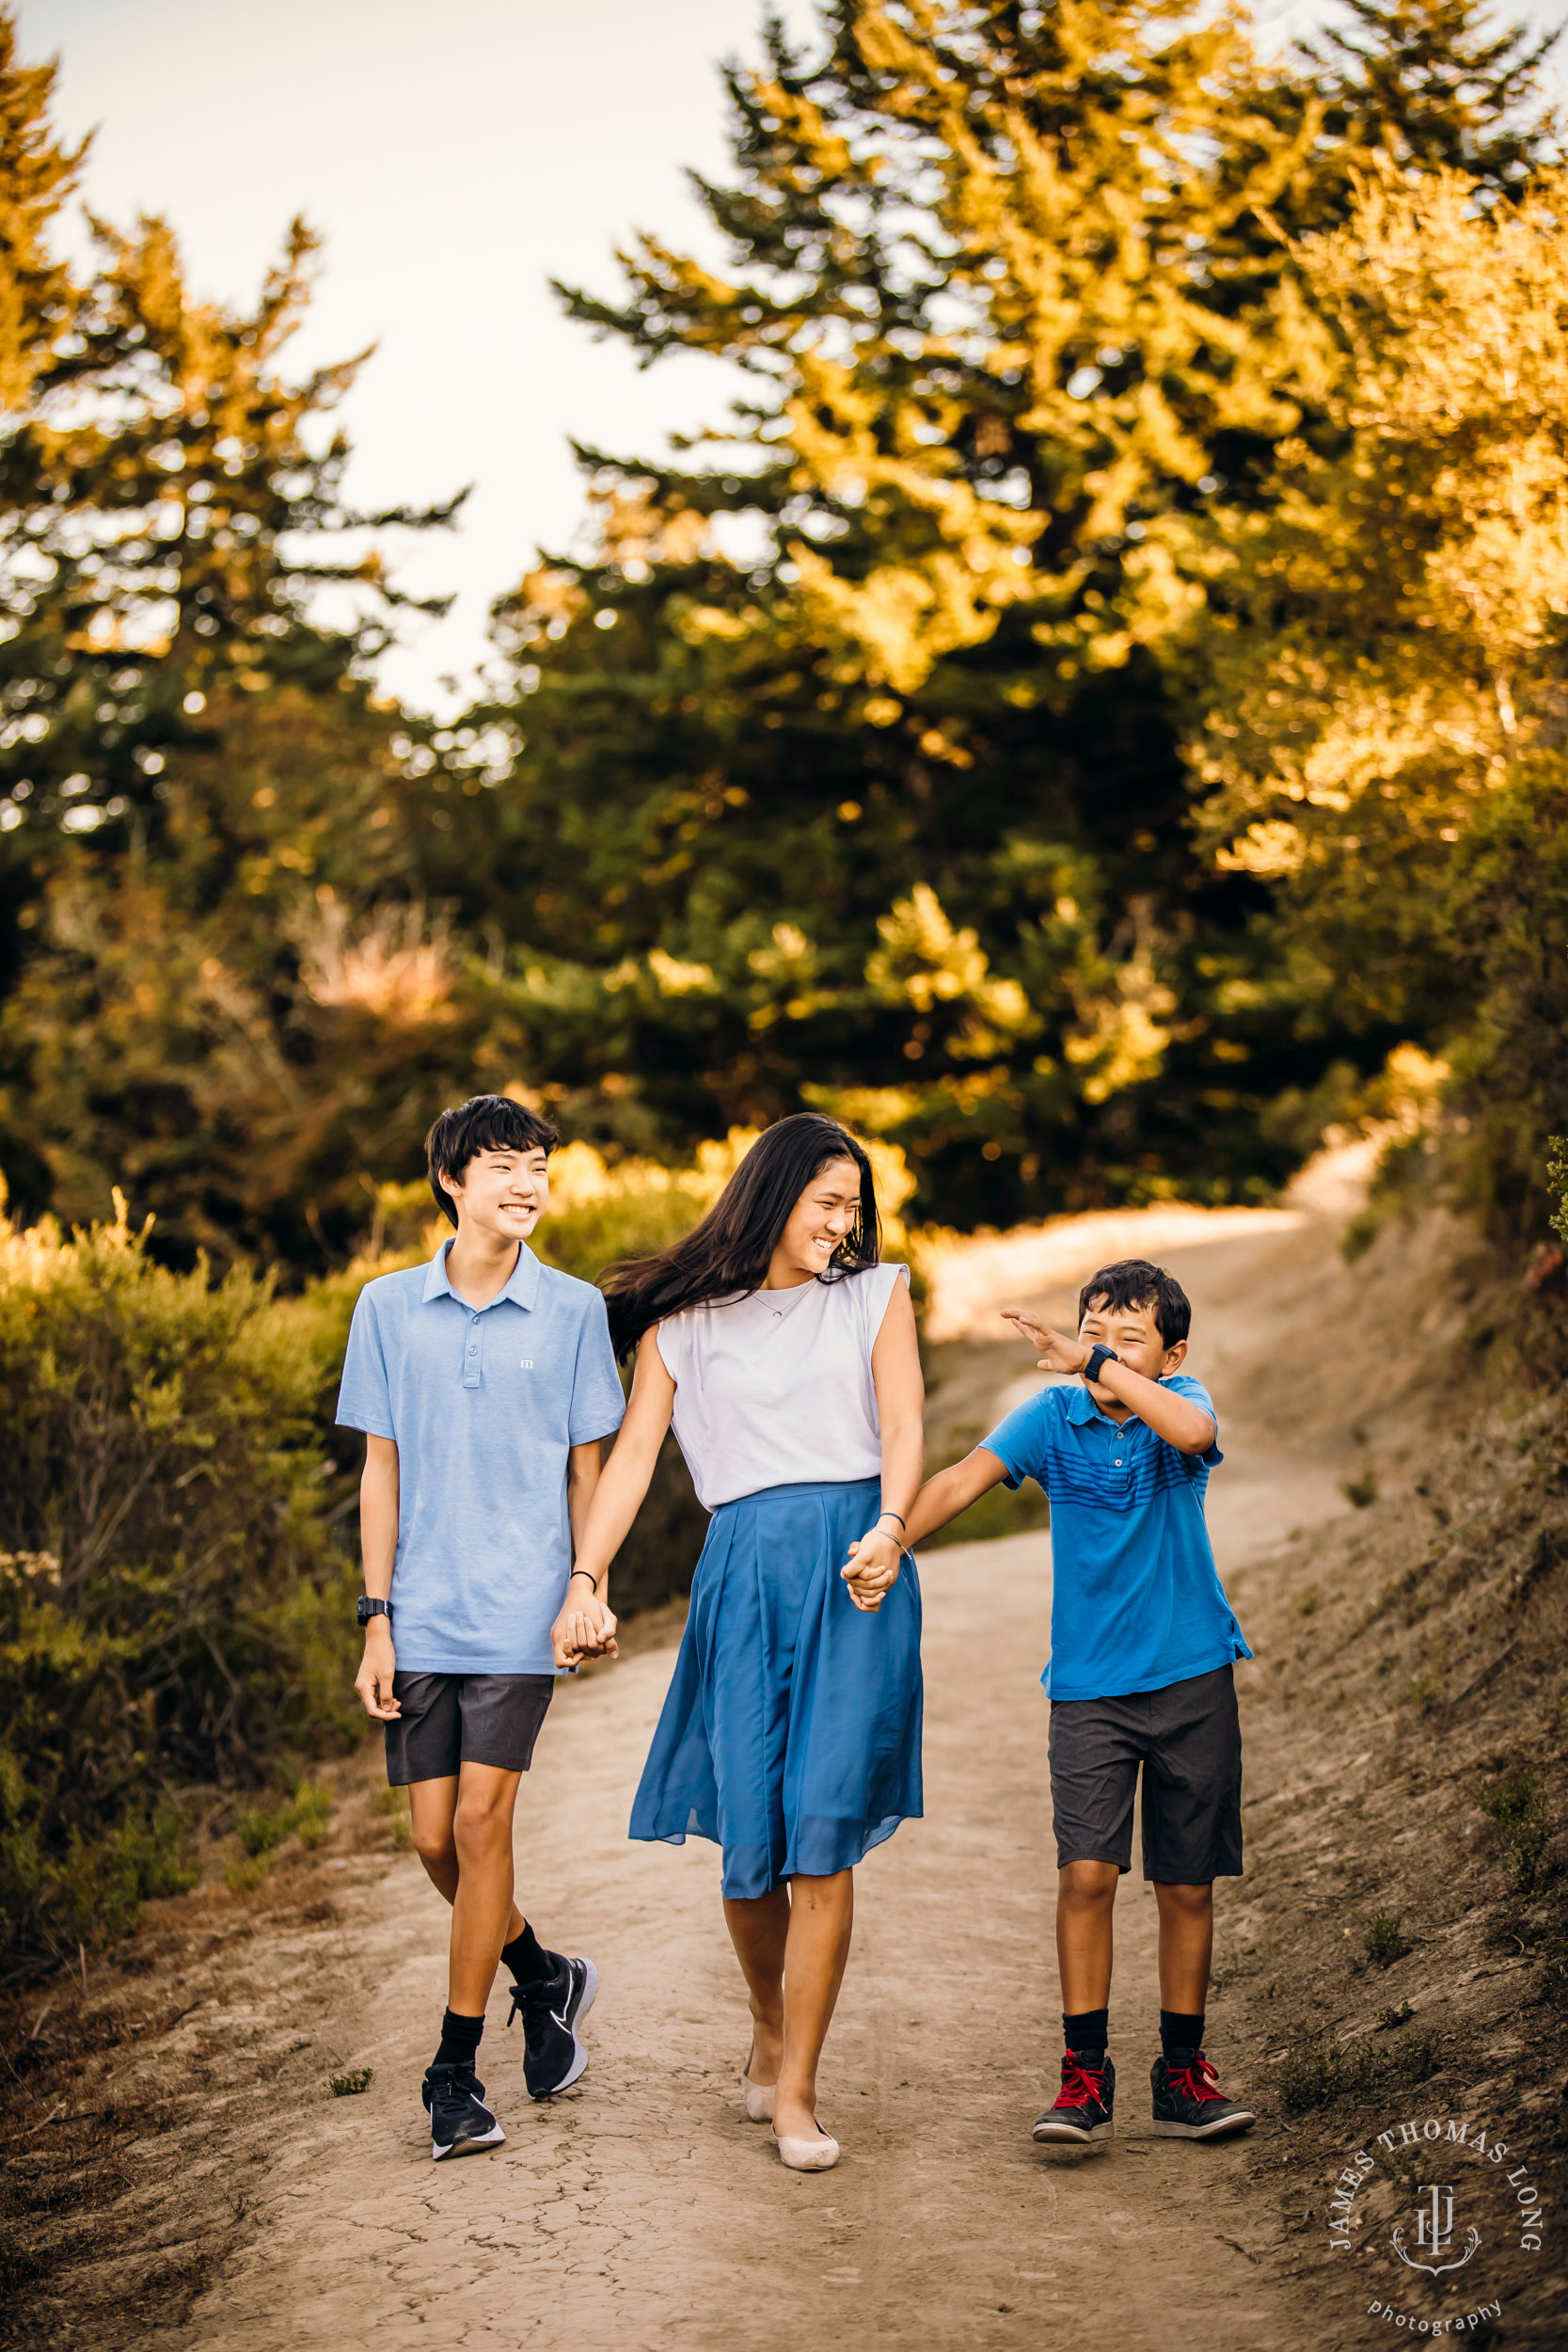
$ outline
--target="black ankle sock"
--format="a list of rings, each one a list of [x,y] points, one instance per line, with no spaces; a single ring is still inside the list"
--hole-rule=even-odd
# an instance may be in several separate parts
[[[456,2014],[449,2008],[444,2012],[440,2042],[434,2064],[470,2065],[474,2063],[484,2025],[483,2015],[472,2017]]]
[[[1189,2014],[1170,2011],[1162,2008],[1160,2014],[1160,2027],[1163,2054],[1168,2062],[1175,2051],[1194,2052],[1201,2049],[1206,2020],[1205,2013]]]
[[[500,1958],[518,1984],[549,1981],[556,1972],[556,1958],[539,1944],[531,1925],[525,1922],[522,1931],[502,1948]]]
[[[1108,2042],[1108,2007],[1075,2014],[1063,2013],[1063,2027],[1067,2048],[1075,2054],[1103,2058]]]

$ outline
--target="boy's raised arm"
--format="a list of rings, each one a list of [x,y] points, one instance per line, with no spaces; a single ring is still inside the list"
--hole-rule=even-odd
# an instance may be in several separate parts
[[[1207,1412],[1159,1381],[1149,1379],[1113,1357],[1101,1365],[1097,1384],[1132,1410],[1148,1427],[1182,1454],[1204,1454],[1215,1444],[1217,1433],[1214,1422]],[[1004,1310],[1002,1314],[1039,1351],[1038,1368],[1061,1375],[1083,1374],[1089,1361],[1093,1344],[1080,1336],[1058,1333],[1022,1311]],[[1174,1371],[1185,1350],[1184,1343],[1167,1357],[1167,1369]]]

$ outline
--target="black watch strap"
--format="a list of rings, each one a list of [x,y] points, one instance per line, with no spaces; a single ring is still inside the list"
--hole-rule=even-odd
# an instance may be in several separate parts
[[[360,1595],[357,1600],[356,1613],[357,1626],[363,1628],[375,1616],[384,1616],[390,1621],[392,1611],[389,1601]]]
[[[1093,1383],[1099,1380],[1104,1362],[1120,1360],[1113,1349],[1098,1343],[1093,1346],[1086,1365],[1082,1375],[1085,1381]]]

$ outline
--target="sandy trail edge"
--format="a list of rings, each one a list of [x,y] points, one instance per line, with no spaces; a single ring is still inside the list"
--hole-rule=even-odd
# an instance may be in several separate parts
[[[546,2108],[526,2100],[519,2046],[496,1995],[483,2071],[510,2136],[504,2152],[433,2169],[415,2090],[443,1995],[444,1916],[410,1859],[371,1891],[346,1927],[365,2002],[332,2026],[348,2062],[376,2069],[365,2098],[309,2104],[279,2137],[255,2201],[257,2223],[181,2342],[257,2352],[341,2344],[683,2348],[784,2344],[813,2312],[854,2345],[991,2347],[1100,2312],[1126,2352],[1229,2352],[1281,2339],[1309,2314],[1255,2265],[1280,2232],[1276,2209],[1252,2184],[1245,2143],[1193,2148],[1148,2136],[1147,2077],[1156,2008],[1153,1899],[1134,1876],[1119,1907],[1114,2038],[1122,2064],[1117,2141],[1109,2155],[1062,2163],[1031,2147],[1028,2123],[1048,2096],[1057,2049],[1043,1699],[1036,1676],[1049,1644],[1049,1538],[940,1550],[926,1562],[927,1821],[905,1826],[859,1873],[856,1948],[824,2071],[822,2112],[847,2150],[839,2170],[812,2180],[788,2175],[739,2111],[735,2081],[748,2041],[743,1997],[720,1919],[713,1850],[632,1847],[623,1829],[670,1671],[667,1651],[561,1692],[518,1812],[519,1890],[547,1937],[595,1956],[605,1985],[588,2034],[594,2059],[579,2090]],[[1331,1465],[1247,1422],[1248,1368],[1266,1343],[1266,1270],[1327,1253],[1326,1222],[1314,1213],[1243,1227],[1233,1215],[1164,1256],[1225,1321],[1196,1361],[1214,1384],[1233,1466],[1215,1479],[1212,1515],[1224,1565],[1255,1561],[1291,1527],[1337,1507]],[[1057,1249],[1048,1269],[1001,1261],[987,1273],[1043,1304],[1087,1269]],[[1109,1236],[1097,1229],[1082,1238],[1092,1265]]]

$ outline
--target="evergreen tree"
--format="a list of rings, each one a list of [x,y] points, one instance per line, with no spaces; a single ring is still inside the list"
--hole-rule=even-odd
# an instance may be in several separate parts
[[[165,1215],[159,1245],[186,1253],[197,1241],[316,1255],[322,1233],[346,1231],[344,1125],[377,1101],[373,1073],[406,1092],[407,1024],[372,1049],[351,1030],[372,1018],[320,961],[364,933],[358,974],[403,953],[413,912],[375,912],[378,892],[418,908],[420,837],[439,832],[428,794],[397,749],[399,715],[374,702],[366,673],[402,603],[376,551],[337,557],[333,542],[368,525],[441,523],[454,509],[358,516],[342,500],[347,442],[323,426],[352,383],[357,361],[290,380],[280,356],[309,296],[316,240],[297,222],[255,309],[230,312],[191,295],[168,226],[147,219],[130,235],[94,222],[95,264],[80,276],[50,257],[81,155],[64,153],[48,129],[54,70],[18,63],[13,19],[0,10],[0,1163],[22,1207],[98,1216],[121,1177]],[[335,628],[313,620],[310,598],[326,583],[349,589],[357,611]],[[344,1043],[342,1116],[327,1112],[334,1038]]]
[[[1380,151],[1399,162],[1428,170],[1453,168],[1497,188],[1523,181],[1556,145],[1554,125],[1542,107],[1541,71],[1562,37],[1560,28],[1541,35],[1519,24],[1498,25],[1484,0],[1345,0],[1348,24],[1330,24],[1302,53],[1308,66],[1324,73],[1330,99],[1326,127],[1353,151]]]
[[[189,295],[169,228],[148,219],[129,237],[96,223],[101,269],[76,292],[70,323],[51,347],[69,363],[56,381],[45,368],[0,437],[0,818],[13,856],[50,862],[61,837],[113,826],[127,843],[156,822],[161,768],[170,747],[200,739],[203,697],[230,684],[254,693],[283,678],[328,691],[386,644],[386,615],[404,600],[387,582],[378,553],[334,562],[322,542],[364,526],[438,524],[453,511],[356,515],[340,494],[348,448],[340,433],[315,450],[313,427],[342,400],[359,362],[317,371],[296,384],[278,373],[278,357],[308,299],[316,239],[298,221],[254,311],[230,314]],[[364,612],[345,629],[323,629],[309,618],[309,597],[326,582],[360,588]]]
[[[1454,1108],[1467,1124],[1467,1182],[1524,1230],[1544,1230],[1544,1139],[1568,1122],[1564,1024],[1568,1017],[1568,782],[1561,675],[1568,590],[1568,287],[1561,231],[1568,172],[1540,169],[1511,206],[1480,207],[1470,177],[1447,170],[1414,183],[1391,163],[1366,187],[1346,228],[1297,247],[1313,300],[1296,362],[1337,431],[1280,446],[1268,516],[1216,516],[1216,560],[1227,565],[1227,626],[1202,629],[1194,656],[1209,674],[1211,697],[1198,747],[1211,794],[1204,810],[1225,863],[1268,882],[1295,1004],[1319,1029],[1410,1039],[1452,1065]]]
[[[603,1133],[645,1144],[811,1099],[835,1101],[908,1147],[942,1214],[1000,1216],[1119,1193],[1266,1184],[1286,1163],[1259,1122],[1272,1098],[1310,1086],[1348,1041],[1302,1034],[1265,926],[1270,885],[1245,870],[1217,875],[1194,854],[1169,667],[1183,660],[1215,586],[1210,507],[1257,504],[1280,441],[1312,426],[1289,233],[1345,211],[1353,159],[1370,157],[1370,103],[1326,75],[1260,68],[1236,20],[1106,0],[1038,8],[912,4],[828,8],[821,56],[798,55],[775,24],[761,74],[730,70],[735,174],[697,187],[733,258],[718,271],[647,239],[628,252],[623,303],[565,292],[573,314],[654,359],[672,348],[721,354],[753,380],[708,465],[649,465],[583,450],[604,522],[599,561],[548,565],[500,615],[523,691],[478,715],[527,738],[510,784],[475,804],[473,867],[499,877],[486,908],[523,949],[509,1047]],[[1366,1033],[1348,1049],[1377,1058],[1387,1041]]]

